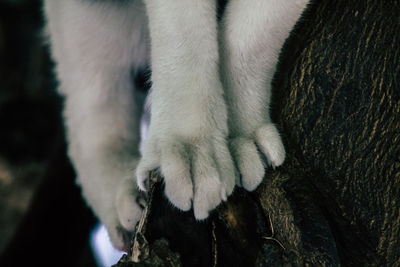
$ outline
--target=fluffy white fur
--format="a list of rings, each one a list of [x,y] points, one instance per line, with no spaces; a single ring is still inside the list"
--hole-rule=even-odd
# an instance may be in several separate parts
[[[204,219],[222,201],[226,200],[236,184],[253,191],[262,181],[265,165],[257,150],[258,146],[272,166],[279,166],[284,162],[285,152],[279,134],[269,118],[270,85],[281,46],[306,5],[307,0],[230,0],[221,23],[217,25],[215,0],[133,0],[129,1],[91,0],[46,0],[45,5],[50,41],[60,83],[59,91],[66,98],[64,114],[69,144],[69,154],[78,174],[78,180],[87,201],[108,230],[113,244],[120,249],[124,249],[142,211],[137,202],[138,188],[146,191],[146,182],[150,171],[159,167],[165,182],[165,193],[171,203],[183,211],[193,208],[196,219]],[[131,80],[137,70],[150,63],[152,71],[152,96],[151,121],[141,157],[139,152],[140,128],[143,100]]]

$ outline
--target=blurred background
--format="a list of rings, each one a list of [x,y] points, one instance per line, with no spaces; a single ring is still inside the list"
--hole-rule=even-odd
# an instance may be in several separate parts
[[[41,10],[41,0],[0,0],[0,266],[42,265],[65,266],[95,266],[89,243],[90,231],[96,223],[90,211],[82,201],[79,190],[74,181],[74,172],[65,154],[65,147],[61,117],[62,100],[55,91],[57,83],[52,72],[53,64],[49,57],[49,52],[41,32],[44,22]]]

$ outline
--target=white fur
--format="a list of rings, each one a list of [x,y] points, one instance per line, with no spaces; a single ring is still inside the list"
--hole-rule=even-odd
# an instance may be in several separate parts
[[[141,212],[137,199],[136,175],[139,187],[144,191],[150,170],[159,168],[164,178],[166,196],[177,207],[183,210],[194,209],[195,217],[202,220],[222,201],[232,193],[235,184],[242,185],[248,190],[254,190],[262,180],[264,173],[264,163],[258,153],[257,145],[273,167],[284,162],[285,152],[279,134],[269,117],[270,85],[281,46],[306,5],[307,0],[230,0],[222,22],[217,26],[215,0],[143,0],[119,1],[79,0],[46,0],[45,5],[53,57],[56,61],[61,93],[66,97],[64,112],[69,143],[69,154],[76,169],[85,198],[107,228],[114,246],[121,249],[126,245],[126,235],[133,230]],[[151,53],[152,83],[151,121],[139,163],[140,120],[143,98],[135,90],[131,75],[148,63]],[[241,182],[236,171],[234,161],[242,176]],[[228,134],[232,139],[228,143]]]
[[[137,188],[134,170],[139,160],[140,154],[138,148],[140,137],[139,129],[141,112],[141,97],[135,94],[130,74],[147,63],[147,25],[144,5],[139,2],[131,2],[121,6],[105,1],[94,3],[78,0],[47,0],[45,4],[53,56],[57,64],[57,71],[60,82],[59,90],[66,98],[64,114],[69,144],[69,154],[77,172],[79,182],[86,200],[109,231],[112,243],[118,248],[122,250],[127,233],[119,229],[133,230],[141,212],[140,208],[136,203]]]
[[[227,147],[226,138],[228,133],[227,112],[223,95],[223,89],[219,78],[218,67],[219,58],[218,53],[216,9],[214,0],[195,1],[181,0],[166,1],[160,0],[146,0],[149,21],[151,40],[152,78],[153,84],[151,118],[148,136],[145,142],[142,161],[139,165],[137,174],[140,188],[144,190],[144,181],[148,179],[148,174],[155,166],[160,168],[165,180],[167,197],[174,205],[183,210],[190,210],[192,203],[196,218],[203,219],[208,216],[209,211],[213,209],[232,192],[235,184],[234,165]]]

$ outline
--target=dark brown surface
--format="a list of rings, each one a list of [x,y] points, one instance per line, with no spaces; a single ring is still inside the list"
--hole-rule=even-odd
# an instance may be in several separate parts
[[[286,56],[282,58],[281,73],[277,76],[274,115],[284,134],[289,154],[286,166],[273,175],[273,183],[289,178],[290,182],[285,182],[283,187],[297,205],[303,205],[296,213],[303,212],[298,224],[301,243],[299,252],[304,255],[318,253],[321,242],[326,245],[335,243],[342,265],[364,265],[393,266],[400,265],[400,49],[400,2],[371,0],[355,1],[342,1],[323,1],[311,8],[286,47]],[[288,236],[290,223],[278,216],[277,203],[271,201],[267,182],[261,195],[265,206],[272,213],[275,224],[288,225],[279,230],[290,245],[298,242],[294,236]],[[322,256],[329,254],[334,247],[320,252]]]

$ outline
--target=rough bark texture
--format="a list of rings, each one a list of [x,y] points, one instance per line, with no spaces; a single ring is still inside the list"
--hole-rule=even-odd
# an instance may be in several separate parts
[[[400,55],[399,51],[400,35],[400,2],[372,0],[352,1],[323,1],[311,7],[287,44],[276,81],[274,117],[284,133],[289,155],[286,166],[272,175],[258,192],[266,211],[271,212],[274,224],[286,226],[278,228],[283,240],[308,258],[328,262],[339,259],[345,265],[359,264],[388,265],[400,265]],[[278,215],[284,199],[274,196],[274,190],[288,195],[287,202],[292,208],[282,208],[294,215],[294,223],[287,217]]]
[[[400,56],[399,52],[400,36],[400,1],[364,0],[355,1],[339,0],[335,1],[323,0],[311,5],[285,45],[274,84],[273,117],[281,129],[288,153],[286,163],[275,171],[269,170],[263,183],[255,193],[250,194],[239,189],[227,202],[221,206],[207,222],[196,223],[191,213],[181,213],[170,207],[162,196],[162,188],[155,194],[156,202],[151,213],[146,235],[151,247],[155,240],[166,238],[172,251],[179,253],[184,266],[338,266],[400,266]]]

